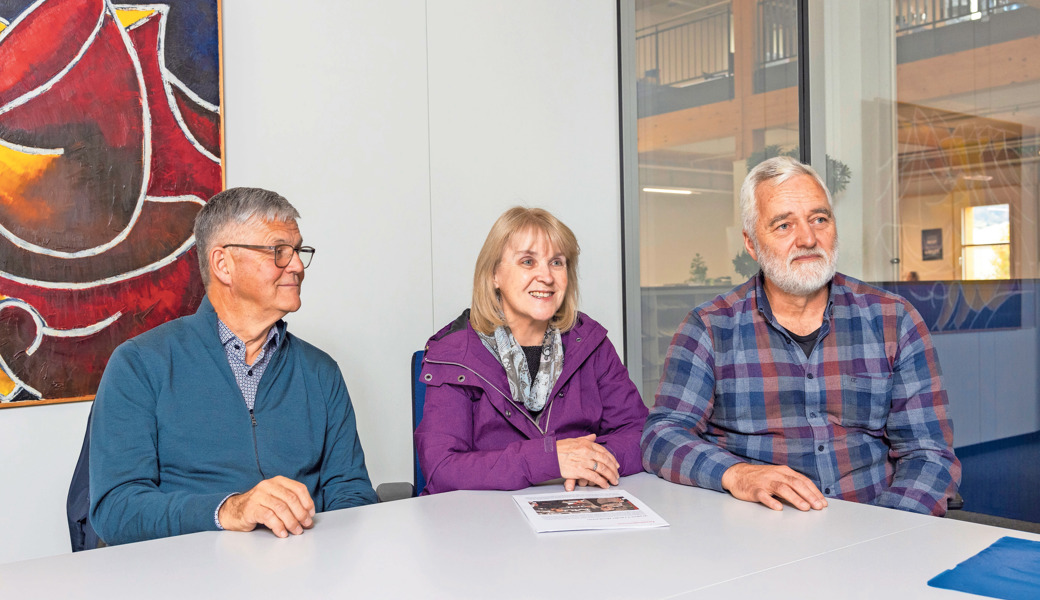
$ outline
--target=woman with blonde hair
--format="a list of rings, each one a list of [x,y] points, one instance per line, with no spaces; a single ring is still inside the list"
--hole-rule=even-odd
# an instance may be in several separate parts
[[[474,276],[472,307],[428,340],[421,377],[427,386],[423,418],[415,433],[419,461],[427,481],[425,494],[462,489],[518,489],[562,477],[568,491],[579,485],[595,485],[605,488],[618,483],[619,477],[641,471],[639,439],[648,412],[601,325],[577,310],[578,288],[577,274],[578,242],[570,229],[546,210],[512,207],[495,222],[478,256]]]

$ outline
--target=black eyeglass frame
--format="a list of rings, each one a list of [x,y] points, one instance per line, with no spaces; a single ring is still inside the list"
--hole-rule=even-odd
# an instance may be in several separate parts
[[[313,258],[315,252],[315,248],[310,246],[301,246],[297,247],[289,244],[267,245],[233,244],[224,244],[221,248],[235,247],[261,251],[267,251],[272,253],[276,267],[284,269],[292,262],[292,258],[294,254],[299,255],[304,269],[308,268]],[[278,263],[279,248],[286,247],[291,249],[288,260],[283,264]]]

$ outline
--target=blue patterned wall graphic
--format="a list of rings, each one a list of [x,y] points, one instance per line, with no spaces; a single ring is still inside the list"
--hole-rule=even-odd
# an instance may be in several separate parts
[[[931,332],[969,331],[1020,328],[1034,325],[1035,303],[1038,280],[1010,280],[1006,281],[950,281],[882,283],[874,284],[904,297],[920,312]]]

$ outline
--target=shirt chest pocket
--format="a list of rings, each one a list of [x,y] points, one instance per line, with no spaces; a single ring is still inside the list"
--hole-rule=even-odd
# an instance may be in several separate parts
[[[891,399],[893,384],[893,379],[890,373],[883,374],[842,374],[842,426],[860,428],[878,431],[885,427],[891,407]]]

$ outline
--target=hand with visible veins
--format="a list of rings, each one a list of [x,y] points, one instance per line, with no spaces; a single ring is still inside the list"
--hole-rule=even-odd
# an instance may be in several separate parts
[[[249,491],[229,497],[220,508],[218,512],[218,519],[224,530],[239,531],[252,531],[258,525],[263,525],[270,529],[276,536],[284,538],[291,534],[299,535],[313,526],[313,517],[315,513],[315,506],[305,485],[285,477],[279,476],[262,481]]]
[[[590,434],[582,437],[557,440],[556,444],[561,476],[565,479],[564,486],[567,491],[573,491],[576,485],[595,485],[605,489],[619,483],[619,471],[620,465],[612,453],[603,446],[595,443],[596,435]]]
[[[736,498],[747,501],[760,503],[771,509],[779,511],[783,509],[783,505],[778,498],[787,502],[801,511],[820,510],[828,505],[827,500],[810,479],[786,466],[768,465],[754,465],[746,463],[739,463],[726,470],[722,478],[722,486]]]

